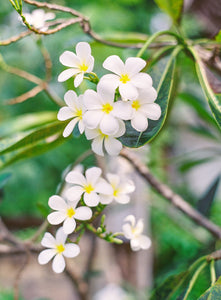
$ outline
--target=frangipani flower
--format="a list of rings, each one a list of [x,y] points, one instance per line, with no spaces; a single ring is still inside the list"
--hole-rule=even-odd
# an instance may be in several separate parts
[[[119,176],[115,174],[107,173],[107,177],[108,181],[111,185],[113,189],[113,191],[112,195],[108,196],[102,196],[100,202],[103,204],[108,204],[112,202],[114,200],[119,203],[124,204],[128,203],[130,201],[130,197],[128,194],[132,193],[135,189],[134,183],[130,180],[122,181],[120,177],[121,176]]]
[[[63,134],[64,137],[68,137],[72,132],[73,131],[76,124],[78,123],[78,127],[81,134],[82,134],[85,128],[85,126],[82,119],[84,114],[85,110],[82,100],[83,96],[81,94],[78,98],[75,92],[71,90],[70,90],[65,93],[64,97],[65,103],[68,105],[61,108],[60,109],[57,116],[58,120],[62,121],[70,119],[72,119],[65,128]]]
[[[130,119],[132,114],[132,110],[131,106],[124,102],[120,101],[114,102],[114,92],[104,88],[99,83],[97,87],[97,92],[89,89],[85,93],[83,99],[85,107],[87,111],[86,112],[83,119],[87,128],[90,129],[100,128],[101,132],[107,135],[111,135],[116,134],[119,130],[119,126],[120,119],[126,120]]]
[[[130,244],[131,248],[133,251],[137,251],[141,249],[147,249],[151,246],[151,242],[150,238],[144,235],[142,235],[144,226],[143,221],[142,219],[139,219],[136,224],[136,222],[135,217],[132,215],[128,215],[124,220],[124,221],[129,223],[124,224],[122,228],[124,233],[125,237],[130,240]]]
[[[161,109],[159,105],[153,102],[157,99],[157,94],[156,90],[152,87],[151,87],[147,89],[139,89],[139,93],[137,98],[133,101],[129,101],[133,110],[133,112],[131,120],[131,124],[134,129],[140,132],[144,131],[147,129],[148,125],[148,119],[154,120],[158,120],[160,118],[161,114]]]
[[[40,29],[44,31],[47,30],[48,27],[45,27],[45,22],[49,20],[51,20],[55,18],[55,14],[50,12],[48,13],[47,13],[42,9],[35,9],[37,10],[33,10],[32,13],[25,13],[24,15],[28,23],[38,29]]]
[[[61,82],[65,81],[75,75],[76,75],[74,82],[74,86],[77,87],[80,85],[83,80],[84,74],[92,72],[94,64],[94,59],[92,55],[91,54],[91,49],[89,44],[85,42],[79,42],[76,46],[76,54],[70,51],[66,51],[61,55],[59,59],[61,63],[65,66],[69,67],[70,68],[66,70],[61,73],[58,78],[58,81]]]
[[[69,200],[72,201],[80,198],[83,193],[84,195],[84,200],[85,204],[92,207],[97,206],[100,201],[100,197],[99,194],[110,195],[111,195],[113,191],[111,185],[106,182],[107,181],[102,178],[101,177],[101,169],[97,167],[94,167],[87,169],[85,173],[85,176],[78,172],[74,171],[69,172],[67,175],[65,180],[69,183],[76,185],[72,187],[67,190],[66,195]]]
[[[119,129],[117,133],[113,135],[105,135],[99,128],[93,129],[91,129],[85,128],[85,134],[87,139],[89,140],[93,139],[91,146],[92,146],[92,150],[97,154],[103,156],[104,156],[104,148],[108,154],[111,155],[115,156],[119,154],[122,148],[122,143],[118,140],[115,138],[121,137],[125,132],[125,125],[123,121],[119,120]]]
[[[116,74],[108,74],[103,76],[100,81],[101,85],[107,88],[115,91],[118,86],[119,90],[121,96],[124,101],[129,99],[134,101],[138,96],[138,88],[147,88],[152,86],[152,79],[148,74],[139,72],[145,67],[146,63],[143,59],[135,57],[129,57],[124,64],[122,60],[116,55],[109,56],[104,62],[102,66],[106,69]]]
[[[49,249],[44,250],[39,254],[38,259],[39,264],[43,265],[46,264],[54,257],[52,264],[52,268],[55,273],[62,273],[65,267],[65,262],[64,257],[72,258],[77,256],[80,252],[80,250],[79,246],[73,243],[67,244],[65,244],[66,238],[67,240],[67,235],[64,233],[62,228],[59,228],[56,234],[56,238],[53,237],[50,233],[46,232],[41,242],[42,246],[49,248]]]
[[[61,197],[57,195],[53,195],[53,196],[49,198],[49,202],[48,203],[51,208],[56,211],[49,214],[47,218],[49,223],[53,225],[55,225],[59,224],[63,222],[63,230],[65,234],[69,234],[73,232],[74,231],[76,227],[76,223],[75,219],[84,221],[85,220],[89,220],[92,216],[92,210],[89,208],[84,206],[78,207],[76,209],[77,203],[78,205],[79,200],[73,201],[66,201]]]

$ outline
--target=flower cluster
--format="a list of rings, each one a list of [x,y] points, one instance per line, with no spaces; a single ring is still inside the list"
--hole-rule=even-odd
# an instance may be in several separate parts
[[[84,131],[88,140],[92,140],[92,150],[97,154],[103,156],[105,151],[110,155],[118,155],[122,148],[122,143],[117,139],[126,133],[125,121],[130,121],[132,126],[136,131],[141,132],[145,131],[148,127],[148,119],[157,120],[161,117],[161,109],[159,105],[153,102],[157,99],[157,91],[153,88],[151,76],[141,71],[145,67],[146,63],[143,59],[135,57],[129,57],[124,64],[122,60],[116,55],[113,55],[104,60],[103,67],[113,73],[104,75],[97,84],[96,91],[89,89],[85,91],[83,95],[78,96],[74,91],[70,90],[66,92],[64,99],[67,106],[62,107],[58,113],[58,119],[62,121],[70,120],[63,133],[64,138],[69,136],[77,124],[81,135]],[[61,73],[57,79],[61,82],[75,76],[74,85],[77,88],[83,80],[86,72],[90,76],[98,76],[92,72],[94,64],[94,59],[91,53],[91,49],[89,44],[85,42],[79,42],[76,47],[76,54],[66,50],[60,57],[60,62],[69,68]]]
[[[46,24],[46,20],[47,21],[51,20],[55,18],[55,14],[50,12],[48,13],[47,13],[42,9],[36,9],[31,12],[33,13],[25,13],[24,15],[27,22],[31,25],[38,29],[43,30],[41,31],[46,31],[48,28]]]

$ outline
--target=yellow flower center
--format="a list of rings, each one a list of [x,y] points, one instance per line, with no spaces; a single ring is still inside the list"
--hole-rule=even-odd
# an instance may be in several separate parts
[[[128,75],[126,74],[122,74],[124,75],[121,75],[120,81],[125,84],[126,83],[129,81],[130,81],[130,79]]]
[[[93,190],[94,192],[94,187],[90,184],[85,186],[84,185],[85,191],[85,192],[90,194]]]
[[[58,244],[60,245],[56,245],[56,249],[59,254],[62,254],[60,253],[64,252],[65,248],[64,248],[63,244]]]
[[[75,215],[75,210],[71,207],[72,208],[68,208],[67,211],[67,215],[70,219],[71,218]]]
[[[82,109],[80,109],[76,111],[76,116],[79,117],[82,121]]]
[[[99,134],[100,134],[102,138],[108,138],[108,135],[104,134],[99,128]]]
[[[139,109],[141,105],[140,106],[139,100],[136,100],[132,102],[132,108],[135,108],[133,109],[138,110]]]
[[[84,63],[80,65],[79,68],[81,71],[86,72],[88,68],[87,64],[86,66],[85,63]]]
[[[104,112],[107,114],[108,114],[113,110],[113,106],[112,106],[108,103],[105,104],[101,107],[103,107],[102,110]]]
[[[116,188],[113,193],[113,196],[116,197],[118,196],[119,192],[118,188],[117,190]]]

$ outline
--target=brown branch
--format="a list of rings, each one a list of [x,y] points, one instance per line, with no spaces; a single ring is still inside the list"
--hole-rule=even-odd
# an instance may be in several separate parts
[[[125,148],[121,151],[120,155],[127,159],[133,166],[137,170],[140,175],[144,177],[147,182],[160,194],[165,198],[172,204],[181,211],[194,221],[194,222],[208,230],[215,238],[221,239],[221,228],[209,220],[201,214],[196,210],[187,202],[179,195],[175,193],[166,185],[162,183],[150,173],[149,169],[145,166],[139,158],[133,152],[128,150]]]
[[[221,258],[221,250],[218,250],[212,253],[207,256],[207,261],[216,260],[220,260]]]
[[[6,101],[6,104],[12,105],[24,102],[25,101],[34,97],[42,91],[44,90],[44,87],[39,85],[35,87],[29,91],[17,97],[10,99]]]
[[[14,300],[19,300],[19,285],[21,278],[22,275],[28,263],[30,258],[30,254],[28,250],[27,250],[24,260],[21,266],[16,275],[14,282]]]
[[[31,34],[31,31],[25,31],[23,32],[18,35],[12,37],[8,39],[1,41],[0,42],[0,46],[6,46],[19,40]]]

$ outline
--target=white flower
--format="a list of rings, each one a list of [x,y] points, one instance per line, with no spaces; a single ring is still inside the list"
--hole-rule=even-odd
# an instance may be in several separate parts
[[[133,215],[129,215],[123,220],[126,222],[130,222],[125,224],[124,224],[122,228],[124,233],[125,237],[130,240],[130,244],[131,248],[133,251],[137,251],[141,249],[148,249],[151,245],[151,241],[148,236],[142,235],[142,234],[144,226],[142,219],[139,219],[137,223],[136,222],[135,218]]]
[[[131,106],[127,103],[120,101],[114,102],[114,91],[109,91],[108,89],[104,89],[99,83],[97,87],[97,92],[91,90],[87,90],[84,95],[83,99],[85,107],[87,111],[84,115],[83,120],[85,124],[88,129],[94,129],[98,127],[100,128],[101,132],[107,135],[111,135],[116,134],[119,130],[120,124],[120,120],[129,120],[132,114],[132,110]]]
[[[46,12],[42,9],[35,9],[37,10],[33,10],[31,14],[27,13],[24,14],[25,17],[28,23],[38,29],[40,29],[43,31],[47,30],[48,28],[45,24],[46,21],[51,20],[55,18],[55,14],[50,12],[51,13],[44,13]]]
[[[106,69],[116,74],[108,74],[103,76],[100,81],[100,84],[105,87],[115,91],[116,88],[119,87],[119,91],[121,96],[123,100],[135,100],[138,96],[138,88],[146,88],[152,86],[152,81],[151,77],[147,74],[140,71],[145,67],[146,63],[143,59],[135,57],[129,57],[124,64],[122,60],[116,55],[109,56],[104,62],[102,66]]]
[[[128,194],[132,193],[135,189],[134,183],[130,180],[125,180],[127,181],[121,180],[120,176],[119,176],[115,174],[107,173],[107,177],[108,181],[111,185],[113,189],[113,191],[112,195],[108,196],[102,196],[100,202],[103,204],[108,204],[112,202],[114,200],[119,203],[124,204],[128,203],[130,200],[130,196],[126,194]]]
[[[120,120],[119,125],[120,125],[119,130],[116,134],[112,135],[106,135],[98,128],[95,129],[91,129],[85,128],[85,134],[87,139],[89,140],[93,139],[91,146],[92,146],[92,150],[97,154],[103,156],[104,156],[104,148],[108,154],[111,155],[115,156],[119,154],[122,148],[122,144],[119,140],[115,139],[118,138],[122,136],[125,132],[125,126],[124,122]]]
[[[159,105],[153,102],[157,99],[157,94],[156,90],[152,87],[149,87],[151,88],[139,90],[139,94],[137,98],[136,99],[132,101],[127,101],[131,104],[133,111],[133,112],[131,120],[131,124],[134,129],[140,132],[144,131],[147,129],[148,125],[148,119],[154,120],[158,120],[160,118],[161,114],[161,109]]]
[[[93,207],[93,206],[97,206],[100,201],[100,196],[97,194],[101,194],[108,195],[112,194],[112,189],[111,185],[106,182],[102,177],[101,179],[101,169],[97,167],[93,167],[88,169],[87,169],[84,177],[81,173],[74,171],[72,171],[68,173],[65,180],[69,183],[71,183],[75,185],[67,190],[66,195],[67,198],[71,201],[75,200],[80,198],[83,193],[84,195],[84,201],[86,205]]]
[[[47,218],[49,223],[53,225],[55,225],[59,224],[63,222],[63,230],[65,234],[69,234],[73,232],[74,231],[76,227],[76,223],[75,219],[80,220],[89,220],[92,216],[92,210],[89,208],[84,206],[78,207],[76,209],[77,203],[78,205],[79,200],[68,202],[70,201],[65,201],[62,197],[55,195],[53,195],[53,196],[49,198],[49,202],[48,203],[51,208],[56,211],[49,214]]]
[[[62,64],[70,68],[64,71],[59,75],[58,79],[59,83],[65,81],[75,75],[77,75],[75,78],[74,82],[74,86],[77,87],[80,85],[83,80],[84,74],[92,72],[94,64],[94,59],[92,55],[91,57],[91,49],[89,44],[85,42],[79,42],[76,46],[76,54],[70,51],[66,51],[61,55],[59,59]]]
[[[39,264],[43,265],[46,264],[54,257],[52,264],[52,268],[54,272],[59,273],[63,272],[63,271],[65,267],[65,263],[64,256],[70,258],[76,257],[80,252],[80,250],[79,246],[73,243],[65,244],[66,238],[67,240],[67,235],[64,233],[62,228],[58,228],[55,239],[50,233],[46,232],[41,242],[42,246],[49,248],[50,249],[44,250],[39,254],[38,259]]]
[[[85,128],[83,121],[83,115],[85,111],[82,98],[84,97],[81,94],[78,98],[75,92],[71,90],[70,90],[65,93],[64,98],[65,102],[67,106],[62,107],[59,111],[57,116],[58,120],[62,121],[70,119],[72,119],[65,128],[63,134],[64,138],[70,135],[74,129],[75,126],[78,122],[78,127],[81,134],[82,134]]]

